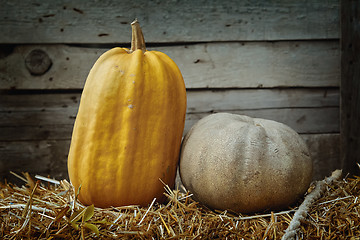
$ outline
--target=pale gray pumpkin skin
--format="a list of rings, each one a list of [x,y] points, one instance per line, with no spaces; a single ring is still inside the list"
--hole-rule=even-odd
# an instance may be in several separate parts
[[[226,113],[216,113],[203,118],[194,125],[184,138],[180,158],[180,176],[185,187],[194,194],[196,200],[212,209],[229,210],[239,213],[250,213],[285,208],[293,203],[306,192],[312,180],[312,169],[313,165],[306,145],[300,136],[288,126],[274,121]]]

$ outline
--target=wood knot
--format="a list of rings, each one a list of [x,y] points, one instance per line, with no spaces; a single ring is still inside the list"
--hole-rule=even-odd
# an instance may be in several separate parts
[[[46,52],[40,49],[34,49],[26,56],[25,60],[25,64],[29,72],[33,75],[42,75],[46,73],[50,68],[52,65],[52,61]]]

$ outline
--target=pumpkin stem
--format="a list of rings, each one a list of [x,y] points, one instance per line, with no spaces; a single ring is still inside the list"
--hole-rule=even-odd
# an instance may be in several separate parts
[[[136,50],[141,49],[144,53],[146,50],[146,49],[144,37],[139,23],[137,19],[135,19],[131,24],[132,29],[132,33],[131,48],[130,52],[134,52]]]

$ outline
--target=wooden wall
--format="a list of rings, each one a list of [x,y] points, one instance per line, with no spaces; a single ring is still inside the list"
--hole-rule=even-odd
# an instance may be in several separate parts
[[[339,0],[309,0],[305,1],[287,0],[261,0],[167,1],[155,0],[123,1],[107,0],[102,1],[88,0],[38,1],[0,0],[0,178],[10,178],[9,171],[24,171],[60,178],[67,177],[66,164],[72,128],[77,111],[83,85],[87,75],[95,60],[105,51],[115,46],[129,47],[131,35],[130,22],[138,17],[149,50],[158,50],[167,54],[177,63],[183,74],[187,89],[188,103],[185,132],[199,119],[214,112],[229,112],[276,120],[285,123],[299,132],[309,146],[314,162],[316,180],[323,177],[339,166],[339,94],[340,72],[339,27]]]

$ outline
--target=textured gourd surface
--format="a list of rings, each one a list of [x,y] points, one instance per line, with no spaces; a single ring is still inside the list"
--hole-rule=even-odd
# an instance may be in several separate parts
[[[240,213],[247,213],[284,208],[293,203],[307,190],[312,179],[312,162],[307,147],[299,135],[286,125],[273,121],[226,113],[218,113],[205,117],[195,124],[185,137],[183,143],[180,160],[180,172],[182,181],[185,187],[192,192],[197,200],[213,209],[230,210]]]
[[[186,111],[186,92],[184,82],[180,71],[174,62],[165,54],[157,51],[144,51],[139,49],[132,52],[123,48],[115,48],[106,52],[96,61],[87,78],[81,98],[78,114],[75,122],[68,159],[68,169],[71,182],[76,189],[80,189],[79,200],[86,205],[93,204],[99,207],[119,206],[136,204],[147,205],[155,197],[159,200],[163,198],[164,187],[159,178],[171,187],[174,183]]]

